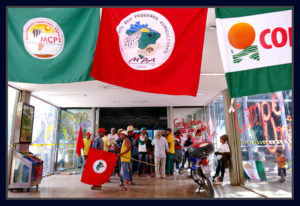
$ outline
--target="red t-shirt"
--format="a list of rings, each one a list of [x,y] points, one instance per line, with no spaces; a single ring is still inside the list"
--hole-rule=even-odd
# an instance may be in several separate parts
[[[175,144],[175,149],[181,149],[181,136],[177,135],[179,136],[176,135],[174,138]]]

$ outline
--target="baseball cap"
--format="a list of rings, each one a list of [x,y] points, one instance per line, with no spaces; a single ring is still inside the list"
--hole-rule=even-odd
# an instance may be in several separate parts
[[[86,135],[91,135],[91,133],[90,132],[86,132]]]
[[[98,131],[98,133],[105,132],[107,131],[103,128],[99,128]]]

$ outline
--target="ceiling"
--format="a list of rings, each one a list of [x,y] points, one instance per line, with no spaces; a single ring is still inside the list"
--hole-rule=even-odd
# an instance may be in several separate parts
[[[137,91],[119,87],[113,87],[113,85],[98,81],[91,81],[63,84],[36,84],[9,82],[9,84],[19,89],[30,91],[35,96],[45,100],[59,107],[144,107],[167,106],[204,106],[215,97],[221,93],[227,87],[218,46],[217,36],[215,28],[210,26],[215,25],[215,17],[214,8],[209,8],[208,12],[205,37],[204,44],[201,71],[197,97],[155,94]]]

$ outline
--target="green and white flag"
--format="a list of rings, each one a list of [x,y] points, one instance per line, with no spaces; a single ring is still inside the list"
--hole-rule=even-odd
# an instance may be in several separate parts
[[[228,88],[229,94],[231,98],[292,89],[292,10],[289,8],[215,8],[216,18],[216,23],[219,46],[220,51]]]
[[[94,80],[90,75],[97,39],[100,21],[100,8],[8,8],[8,81],[19,82],[45,84],[60,83],[67,83]]]

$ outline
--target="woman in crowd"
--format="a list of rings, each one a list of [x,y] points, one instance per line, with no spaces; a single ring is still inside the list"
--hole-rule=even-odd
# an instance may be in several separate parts
[[[152,141],[152,146],[153,144],[154,148],[155,163],[157,166],[155,169],[156,178],[166,178],[165,170],[166,162],[166,153],[170,152],[169,151],[169,147],[167,141],[163,136],[162,138],[162,132],[159,130],[158,130],[155,135],[155,137]]]
[[[183,159],[183,152],[181,144],[181,139],[180,132],[178,129],[175,133],[175,138],[174,136],[175,144],[175,153],[174,158],[176,166],[176,168],[180,174],[182,174],[182,170],[181,166]]]
[[[204,137],[202,135],[202,131],[199,129],[198,129],[195,134],[195,138],[194,136],[191,141],[192,141],[193,144],[198,143],[205,141]]]

